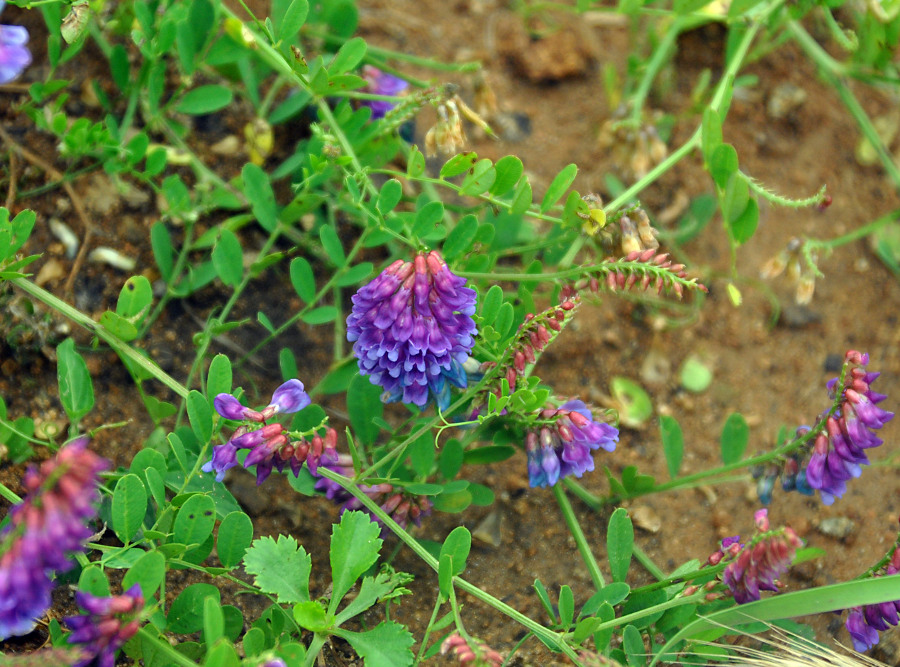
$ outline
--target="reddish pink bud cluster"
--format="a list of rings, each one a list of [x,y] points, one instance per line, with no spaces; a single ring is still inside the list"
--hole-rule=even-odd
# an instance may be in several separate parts
[[[607,287],[612,291],[632,288],[638,284],[640,290],[646,290],[653,286],[659,295],[664,288],[670,288],[680,299],[683,295],[684,285],[677,281],[671,276],[687,280],[684,264],[672,262],[668,253],[657,253],[655,249],[647,249],[642,251],[633,251],[624,257],[624,261],[645,264],[667,270],[665,275],[651,273],[647,271],[632,271],[627,274],[619,270],[608,273],[606,279]],[[701,291],[708,292],[707,288],[699,283],[694,283]]]
[[[503,664],[504,660],[500,654],[483,643],[473,641],[474,647],[456,631],[447,637],[441,645],[441,654],[453,653],[461,665],[471,665],[475,667],[499,667]]]
[[[509,384],[511,393],[515,388],[517,376],[524,374],[526,365],[535,363],[538,355],[542,352],[551,339],[550,329],[556,332],[561,331],[563,322],[576,307],[577,303],[573,299],[564,297],[559,306],[549,309],[538,316],[532,313],[526,314],[524,322],[520,325],[516,340],[512,346],[514,350],[511,366],[507,368],[505,376]]]

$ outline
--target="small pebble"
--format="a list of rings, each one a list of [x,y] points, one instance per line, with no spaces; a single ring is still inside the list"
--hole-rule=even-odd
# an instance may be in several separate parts
[[[816,528],[823,534],[840,540],[844,540],[854,533],[856,528],[853,521],[845,517],[832,517],[821,520]]]
[[[56,218],[51,218],[48,223],[51,233],[59,239],[65,248],[65,253],[67,258],[72,259],[76,256],[79,246],[79,239],[72,229],[68,225]]]
[[[96,248],[89,253],[88,260],[97,263],[104,263],[117,269],[124,271],[132,271],[136,265],[136,260],[126,256],[119,252],[111,248],[102,246]]]

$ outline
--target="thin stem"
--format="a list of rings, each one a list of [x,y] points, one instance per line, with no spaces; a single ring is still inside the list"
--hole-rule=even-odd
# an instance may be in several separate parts
[[[19,504],[24,500],[0,481],[0,495],[8,501],[14,504]]]
[[[663,38],[654,50],[653,56],[647,64],[644,74],[637,89],[631,99],[632,108],[630,121],[638,128],[641,123],[644,103],[654,80],[668,58],[678,36],[684,28],[687,16],[679,16],[672,23]]]
[[[166,640],[161,638],[155,633],[151,631],[149,625],[145,625],[138,630],[138,632],[142,639],[152,644],[160,653],[164,655],[169,662],[185,667],[198,667],[198,663],[194,662],[178,651]]]
[[[636,544],[632,544],[633,555],[638,562],[655,578],[661,581],[667,578],[666,577],[665,573],[661,570],[647,553]]]
[[[559,505],[563,517],[575,541],[584,562],[589,572],[596,591],[601,590],[605,585],[605,581],[596,559],[593,554],[573,510],[572,506],[561,485],[557,484],[552,487],[553,493]]]
[[[806,246],[817,248],[833,249],[866,237],[873,233],[882,227],[892,222],[900,220],[900,209],[896,209],[865,225],[843,235],[827,240],[811,239],[806,241]]]
[[[439,563],[420,543],[394,521],[392,517],[387,513],[349,479],[323,466],[319,470],[320,475],[334,481],[357,499],[368,511],[374,515],[434,571],[438,573]],[[454,575],[453,580],[454,585],[509,617],[532,632],[549,645],[557,648],[579,665],[578,655],[563,639],[561,635],[536,622],[478,587]]]

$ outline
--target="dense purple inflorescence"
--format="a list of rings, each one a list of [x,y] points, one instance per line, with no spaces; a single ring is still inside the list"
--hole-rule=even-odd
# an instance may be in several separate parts
[[[86,655],[72,667],[114,667],[116,653],[140,628],[138,617],[144,606],[144,601],[139,583],[133,585],[125,594],[118,596],[98,597],[82,591],[76,593],[77,604],[88,614],[66,618],[66,623],[72,631],[67,640],[70,644],[79,645]]]
[[[44,462],[39,469],[31,468],[25,474],[24,485],[28,493],[22,502],[9,510],[10,521],[0,535],[0,639],[29,632],[37,619],[49,608],[53,586],[51,577],[54,572],[64,572],[73,567],[68,555],[83,548],[83,543],[93,534],[87,523],[96,516],[95,504],[98,500],[97,475],[109,467],[108,462],[87,449],[88,438],[82,437],[61,448],[54,459]]]
[[[893,418],[894,414],[881,409],[877,404],[885,399],[884,395],[872,391],[870,385],[880,374],[875,372],[866,372],[864,368],[868,363],[869,356],[852,350],[846,353],[845,361],[856,365],[848,370],[838,411],[826,420],[826,429],[816,437],[805,472],[806,481],[810,487],[819,491],[824,504],[829,505],[845,493],[847,480],[861,475],[861,465],[869,465],[869,460],[864,450],[881,445],[883,441],[874,435],[874,431],[883,427],[885,423]],[[833,392],[837,382],[836,378],[828,382],[828,389]]]
[[[469,357],[477,331],[471,315],[475,313],[476,297],[474,290],[465,287],[465,279],[454,275],[436,251],[415,256],[414,262],[397,260],[352,297],[353,306],[347,321],[347,338],[354,343],[353,350],[361,373],[369,376],[371,382],[384,388],[383,400],[387,402],[400,401],[424,409],[432,399],[442,411],[450,405],[450,383],[462,389],[468,385],[463,364]]]
[[[761,539],[752,542],[740,550],[736,558],[727,565],[723,573],[723,581],[730,589],[736,602],[742,604],[760,599],[762,590],[777,592],[776,579],[787,571],[791,564],[797,548],[803,543],[791,528],[785,527],[779,531],[764,535]],[[756,522],[758,530],[763,533],[770,533],[766,509],[756,511]]]
[[[375,67],[367,65],[362,70],[363,77],[367,83],[366,92],[379,95],[392,96],[399,96],[408,88],[409,83],[405,80],[384,72]],[[385,100],[362,100],[362,104],[372,109],[371,120],[381,119],[396,106],[396,102]]]
[[[879,642],[879,632],[897,625],[900,618],[900,600],[851,608],[844,624],[850,634],[855,650],[863,652]],[[900,548],[895,548],[890,560],[883,574],[890,575],[900,573]]]
[[[29,39],[28,29],[20,26],[0,25],[0,84],[8,83],[18,77],[31,62],[31,54],[26,45]],[[0,13],[5,6],[5,0],[0,0]]]
[[[256,411],[242,405],[237,398],[229,394],[218,394],[214,400],[214,407],[219,414],[227,419],[245,421],[234,432],[228,442],[214,447],[212,459],[201,468],[205,472],[216,472],[216,481],[222,481],[227,470],[237,465],[237,452],[241,449],[251,449],[243,463],[245,469],[256,464],[257,485],[266,480],[274,468],[280,472],[288,465],[296,477],[305,461],[313,475],[320,463],[336,460],[337,432],[331,428],[326,428],[324,437],[316,433],[309,442],[304,438],[294,441],[289,440],[289,433],[282,424],[275,422],[268,424],[264,422],[277,414],[295,413],[308,406],[311,401],[300,380],[292,379],[281,385],[274,393],[270,404],[261,411]]]
[[[581,400],[573,399],[556,408],[544,409],[540,414],[541,419],[550,422],[536,430],[526,433],[526,447],[529,482],[532,487],[553,486],[561,479],[569,475],[580,477],[586,472],[594,470],[593,451],[600,448],[610,452],[615,450],[618,434],[617,429],[609,424],[593,420],[593,414]]]

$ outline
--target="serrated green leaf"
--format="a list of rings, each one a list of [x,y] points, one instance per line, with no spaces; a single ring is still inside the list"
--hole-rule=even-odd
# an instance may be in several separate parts
[[[669,474],[672,479],[677,477],[683,457],[683,436],[681,428],[678,422],[673,417],[666,415],[660,416],[660,424],[661,440]]]
[[[380,526],[365,513],[360,511],[352,511],[343,513],[339,524],[333,526],[330,555],[332,575],[332,597],[329,607],[329,613],[334,614],[339,602],[364,572],[375,563],[383,542],[380,538]]]
[[[253,526],[250,517],[244,513],[236,511],[230,513],[222,520],[217,533],[216,549],[220,562],[226,567],[233,567],[238,565],[252,542],[253,536]]]
[[[279,535],[277,541],[267,536],[256,539],[244,555],[244,570],[255,576],[255,584],[265,592],[276,595],[279,603],[297,603],[309,601],[309,578],[311,570],[311,558],[292,536]]]
[[[364,578],[357,596],[335,617],[335,624],[339,625],[369,608],[390,594],[407,580],[407,576],[402,573],[392,573],[381,571],[374,577],[369,576]]]
[[[147,510],[147,495],[145,487],[138,476],[133,474],[128,474],[119,479],[113,493],[111,513],[112,525],[116,534],[123,543],[129,543],[141,527],[144,516]]]
[[[302,300],[308,304],[314,300],[316,292],[315,278],[311,267],[308,261],[302,257],[295,257],[290,264],[290,276],[292,285],[298,295]]]
[[[218,605],[221,599],[219,590],[215,586],[205,583],[196,583],[185,588],[173,602],[168,613],[166,630],[178,634],[187,634],[198,631],[202,628],[203,620],[203,611],[206,598],[212,597]]]
[[[85,361],[75,349],[72,338],[68,338],[57,346],[57,352],[59,397],[65,411],[72,423],[76,424],[94,407],[94,393],[90,375]]]
[[[578,170],[576,164],[572,163],[562,169],[554,178],[547,190],[540,207],[540,212],[545,213],[559,200],[574,181]]]
[[[413,664],[414,656],[411,649],[415,639],[406,627],[393,621],[384,621],[374,628],[366,632],[360,633],[342,631],[337,634],[347,641],[364,660],[365,667],[407,667]]]
[[[632,556],[634,536],[632,522],[624,508],[619,508],[613,512],[609,521],[607,533],[607,547],[610,569],[614,581],[621,582],[626,578]]]
[[[301,627],[316,632],[325,632],[330,628],[327,618],[326,611],[318,601],[307,601],[295,605],[293,611],[294,618]]]

